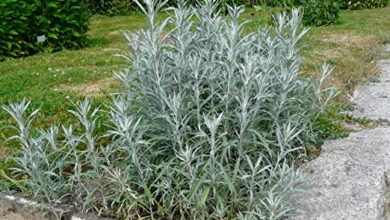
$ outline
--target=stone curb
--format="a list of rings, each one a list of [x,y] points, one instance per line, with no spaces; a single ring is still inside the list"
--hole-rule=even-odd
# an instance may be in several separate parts
[[[390,89],[390,60],[381,60],[376,63],[381,75],[376,81],[357,87],[351,100],[354,105],[354,110],[350,112],[353,117],[386,122],[385,125],[372,129],[365,129],[352,133],[347,138],[326,141],[322,148],[320,156],[307,164],[303,168],[306,172],[308,178],[299,185],[303,191],[295,193],[289,196],[290,202],[296,209],[289,220],[390,220],[390,214]],[[390,44],[385,47],[384,53],[390,53]]]
[[[98,220],[108,220],[108,218],[102,218],[94,216],[91,218],[88,217],[86,218],[81,217],[76,214],[67,213],[61,208],[50,209],[45,205],[31,200],[16,196],[12,195],[0,195],[0,209],[5,206],[12,207],[12,212],[18,215],[23,216],[31,215],[35,218],[27,220],[31,220],[39,219],[46,220],[53,220],[58,219],[58,216],[61,216],[61,219],[66,220],[91,220],[89,219]],[[28,219],[25,217],[20,217],[16,219],[24,218]],[[1,215],[0,220],[4,219]]]

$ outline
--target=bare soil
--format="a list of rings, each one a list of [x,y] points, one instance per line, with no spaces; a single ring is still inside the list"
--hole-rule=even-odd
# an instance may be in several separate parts
[[[97,81],[90,82],[82,84],[75,85],[71,84],[62,84],[55,88],[56,91],[65,92],[69,92],[80,96],[91,97],[98,97],[106,95],[104,94],[109,94],[112,90],[113,88],[118,87],[119,83],[113,77],[109,77],[109,78],[102,79]]]

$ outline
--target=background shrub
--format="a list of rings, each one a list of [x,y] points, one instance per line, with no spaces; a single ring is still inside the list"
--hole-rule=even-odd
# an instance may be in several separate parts
[[[303,24],[307,26],[322,26],[331,24],[335,22],[339,17],[340,7],[338,2],[334,0],[305,0],[302,5],[301,7],[303,8],[304,12],[303,20]]]
[[[10,0],[1,0],[0,3],[0,59],[5,56],[14,56],[27,55],[30,53],[35,51],[35,45],[34,41],[33,30],[29,26],[30,21],[29,20],[33,15],[36,8],[36,4],[31,4],[26,1]]]
[[[351,10],[358,9],[370,9],[374,8],[385,7],[389,4],[389,0],[340,0],[340,2],[341,8],[346,9],[353,9]]]
[[[177,8],[172,9],[169,17],[161,22],[156,22],[157,11],[165,5],[153,0],[145,0],[145,7],[139,5],[147,17],[148,28],[126,33],[130,52],[122,56],[129,61],[128,68],[114,75],[124,84],[124,92],[115,95],[103,123],[108,126],[106,135],[96,136],[98,109],[93,109],[89,100],[76,104],[75,110],[69,111],[80,121],[76,126],[64,127],[55,125],[45,130],[33,131],[31,125],[38,111],[28,114],[29,103],[25,101],[4,108],[17,122],[15,128],[18,132],[14,139],[19,142],[20,147],[14,158],[13,175],[22,179],[26,193],[51,204],[68,203],[83,211],[94,210],[104,214],[114,210],[115,216],[127,219],[147,218],[152,219],[281,219],[290,209],[283,199],[302,178],[301,172],[293,167],[295,155],[304,151],[304,146],[316,138],[312,128],[314,123],[330,99],[335,95],[333,89],[324,86],[325,77],[331,73],[331,67],[322,65],[320,80],[304,78],[299,72],[303,62],[299,55],[299,42],[307,30],[300,27],[301,13],[297,10],[292,10],[291,19],[284,13],[275,16],[275,30],[260,29],[249,33],[243,31],[244,23],[239,22],[243,7],[228,7],[229,18],[216,14],[217,5],[211,0],[207,0],[198,8],[189,8],[180,0]]]
[[[9,56],[16,57],[34,54],[44,48],[50,51],[56,51],[65,48],[76,48],[84,46],[86,42],[86,33],[88,29],[88,15],[85,6],[81,1],[75,0],[43,0],[39,1],[25,0],[0,0],[0,59]],[[42,43],[37,43],[37,37],[45,34],[46,41]]]
[[[305,0],[253,0],[254,4],[264,4],[273,7],[288,7],[301,5],[304,1]]]
[[[331,24],[335,22],[339,18],[339,14],[340,10],[338,0],[285,0],[281,1],[267,0],[259,1],[260,5],[255,5],[256,10],[260,11],[261,10],[271,12],[268,7],[276,7],[285,10],[290,11],[294,8],[300,8],[304,11],[303,20],[303,24],[306,26],[322,26]]]

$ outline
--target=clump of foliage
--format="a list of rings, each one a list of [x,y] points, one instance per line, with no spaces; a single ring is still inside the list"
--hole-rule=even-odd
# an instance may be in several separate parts
[[[334,0],[305,0],[303,4],[302,3],[302,7],[304,11],[303,24],[307,26],[322,26],[331,24],[335,22],[339,17],[340,7],[338,2]]]
[[[20,149],[12,159],[16,165],[13,169],[13,175],[22,179],[27,193],[33,194],[35,198],[52,204],[71,203],[83,211],[95,210],[102,214],[106,214],[113,210],[115,216],[127,218],[176,219],[279,219],[291,211],[284,198],[302,178],[301,172],[293,167],[295,155],[317,137],[312,128],[314,123],[329,101],[335,94],[333,89],[324,87],[324,81],[331,71],[330,66],[322,65],[321,78],[317,80],[306,78],[300,75],[302,60],[299,55],[299,42],[308,29],[300,29],[301,13],[294,9],[290,19],[284,12],[275,16],[275,29],[271,31],[264,29],[249,33],[243,31],[244,23],[239,22],[243,7],[228,7],[229,19],[219,15],[215,1],[207,0],[197,8],[186,6],[184,0],[178,1],[177,7],[169,9],[170,16],[160,23],[156,22],[157,11],[168,1],[145,0],[143,5],[137,2],[147,17],[148,29],[125,33],[130,49],[123,57],[129,60],[129,68],[114,75],[124,84],[125,92],[115,95],[107,113],[107,134],[100,136],[96,134],[98,109],[93,109],[89,100],[76,104],[76,110],[69,111],[79,120],[79,125],[67,127],[55,125],[46,130],[33,131],[31,125],[38,112],[27,113],[29,102],[24,101],[4,108],[15,120],[18,133],[14,138],[20,143]]]
[[[313,128],[317,134],[316,143],[312,143],[319,148],[326,140],[342,138],[348,136],[349,130],[342,126],[342,122],[347,121],[349,117],[340,114],[341,111],[346,109],[346,106],[341,106],[338,104],[332,103],[324,112],[319,115],[314,123]]]
[[[389,5],[389,0],[340,0],[341,8],[346,9],[353,9],[351,10],[360,9],[369,9],[376,8],[385,7]]]
[[[50,51],[56,51],[65,48],[76,48],[84,46],[86,42],[86,32],[88,28],[88,16],[87,11],[83,3],[78,0],[35,1],[21,0],[0,0],[0,59],[8,56],[15,57],[30,55],[38,52],[45,48]],[[45,42],[37,42],[37,37],[45,35]]]

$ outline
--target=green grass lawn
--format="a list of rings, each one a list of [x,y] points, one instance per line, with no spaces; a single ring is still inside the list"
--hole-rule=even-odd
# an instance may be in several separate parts
[[[113,56],[117,53],[126,52],[126,42],[121,31],[139,29],[145,25],[143,16],[139,14],[134,15],[110,17],[98,16],[92,17],[89,34],[90,46],[79,50],[68,50],[55,53],[44,53],[21,59],[11,59],[0,63],[0,106],[10,102],[16,102],[24,98],[32,101],[32,108],[41,108],[41,116],[35,124],[39,127],[45,127],[54,123],[71,123],[73,120],[66,111],[72,106],[70,100],[82,100],[85,96],[93,98],[96,105],[101,105],[110,101],[109,93],[120,87],[112,78],[112,72],[121,70],[126,64],[123,59]],[[350,11],[342,12],[340,21],[335,25],[324,27],[312,28],[304,40],[304,47],[302,53],[306,60],[304,74],[316,76],[316,68],[323,62],[329,62],[335,66],[335,71],[329,82],[334,84],[342,91],[339,102],[346,102],[348,96],[355,85],[375,75],[374,61],[382,57],[380,48],[383,44],[390,41],[390,7],[381,9]],[[6,137],[10,135],[10,131],[5,127],[11,123],[4,111],[0,111],[0,154],[6,155],[10,148],[9,144],[5,142]],[[244,18],[259,19],[247,27],[252,28],[257,28],[256,24],[263,23],[270,18],[255,13],[253,9],[247,9]]]
[[[349,11],[343,11],[339,22],[335,25],[324,27],[312,28],[307,36],[306,41],[308,48],[302,52],[307,62],[306,72],[311,73],[319,63],[326,61],[333,65],[335,69],[331,82],[338,86],[343,93],[340,97],[344,98],[353,92],[355,86],[365,80],[375,76],[377,73],[375,66],[377,60],[383,58],[383,45],[390,42],[390,8],[365,10]]]

